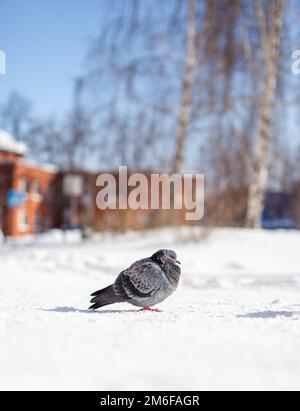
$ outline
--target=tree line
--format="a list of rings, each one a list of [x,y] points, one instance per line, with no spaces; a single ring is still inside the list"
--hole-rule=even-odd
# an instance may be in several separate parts
[[[30,101],[14,92],[1,107],[0,125],[33,147],[33,156],[42,161],[48,161],[67,169],[86,167],[112,170],[122,164],[140,170],[157,170],[175,172],[203,172],[206,176],[206,194],[208,205],[208,218],[215,224],[223,222],[253,227],[260,227],[264,196],[270,185],[284,191],[289,190],[299,179],[300,139],[297,135],[297,113],[299,101],[299,77],[292,72],[292,55],[300,46],[299,26],[300,8],[299,0],[151,0],[103,0],[99,5],[100,29],[87,50],[86,72],[74,82],[73,105],[62,120],[51,118],[42,120],[35,117]]]

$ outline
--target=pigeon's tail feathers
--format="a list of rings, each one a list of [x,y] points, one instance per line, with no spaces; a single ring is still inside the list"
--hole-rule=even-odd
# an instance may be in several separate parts
[[[90,306],[89,309],[90,310],[95,310],[101,307],[97,304],[94,304]]]
[[[94,304],[88,309],[94,310],[104,306],[124,301],[124,299],[116,295],[113,288],[113,284],[109,286],[92,294],[91,296],[94,297],[90,302]]]
[[[113,285],[111,285],[107,287],[99,290],[91,294],[91,297],[95,297],[110,289],[112,286]]]

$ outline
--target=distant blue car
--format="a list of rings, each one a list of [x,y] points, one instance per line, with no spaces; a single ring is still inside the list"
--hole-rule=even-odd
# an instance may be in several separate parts
[[[264,210],[262,220],[262,228],[271,230],[280,229],[287,229],[287,230],[296,228],[296,224],[292,217],[292,209],[291,205],[292,203],[290,194],[277,192],[270,192],[266,194]]]
[[[296,227],[295,221],[291,219],[277,219],[271,220],[263,219],[262,222],[262,227],[265,229],[273,230],[278,229],[285,229],[289,230],[297,228]]]

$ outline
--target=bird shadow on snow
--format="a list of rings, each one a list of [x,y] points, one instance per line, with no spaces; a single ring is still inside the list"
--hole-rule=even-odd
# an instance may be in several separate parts
[[[300,316],[300,312],[292,311],[264,311],[262,312],[254,312],[241,315],[238,315],[237,318],[241,318],[258,319],[274,319],[278,317],[292,318],[292,317],[296,316]]]
[[[116,313],[120,314],[127,313],[136,313],[140,311],[138,310],[102,310],[98,311],[88,310],[84,310],[78,309],[74,307],[69,307],[65,306],[67,307],[58,307],[47,309],[39,309],[39,311],[50,312],[60,313],[62,314],[73,313],[88,314],[93,315],[98,314],[112,314]]]

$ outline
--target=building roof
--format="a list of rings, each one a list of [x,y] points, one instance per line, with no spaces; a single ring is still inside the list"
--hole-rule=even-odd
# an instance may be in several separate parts
[[[57,173],[59,172],[59,168],[56,166],[51,164],[41,163],[31,160],[30,161],[26,161],[26,164],[25,164],[27,167],[39,169],[44,171],[53,173]]]
[[[0,150],[12,153],[23,156],[29,151],[27,146],[23,143],[18,141],[12,136],[4,130],[0,129]]]

